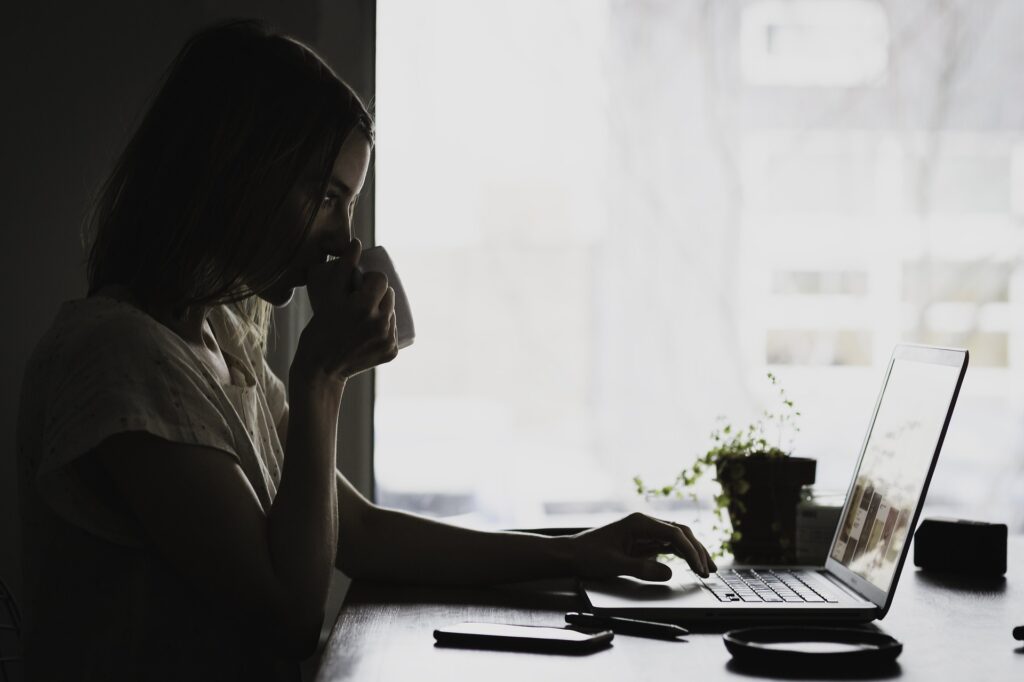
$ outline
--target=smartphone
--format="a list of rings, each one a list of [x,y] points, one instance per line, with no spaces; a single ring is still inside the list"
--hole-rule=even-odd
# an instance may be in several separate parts
[[[370,271],[382,272],[388,278],[388,285],[394,289],[395,295],[396,333],[398,349],[402,349],[412,344],[415,338],[415,329],[408,299],[394,265],[389,255],[382,245],[364,249],[353,273],[353,288],[360,288],[363,274]]]
[[[584,632],[567,628],[540,626],[468,622],[437,629],[433,633],[438,646],[544,652],[549,653],[588,653],[609,645],[614,636],[611,630]]]

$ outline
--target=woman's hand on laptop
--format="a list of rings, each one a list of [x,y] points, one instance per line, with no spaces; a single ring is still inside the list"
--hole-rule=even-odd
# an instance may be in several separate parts
[[[572,537],[574,569],[578,577],[595,578],[627,575],[650,581],[668,581],[672,575],[672,569],[654,558],[659,554],[675,554],[686,560],[694,572],[703,577],[718,570],[708,552],[687,526],[654,518],[640,513],[634,513],[608,525],[584,531]]]

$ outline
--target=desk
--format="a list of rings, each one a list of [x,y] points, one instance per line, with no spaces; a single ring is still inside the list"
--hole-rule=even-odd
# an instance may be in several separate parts
[[[565,612],[581,608],[570,579],[482,588],[428,588],[382,585],[356,581],[351,586],[324,651],[316,681],[452,680],[538,682],[550,680],[592,682],[603,680],[708,680],[752,678],[734,666],[719,634],[692,634],[677,643],[617,635],[611,647],[583,657],[441,648],[434,646],[433,628],[466,620],[562,626]],[[1024,644],[1011,639],[1012,626],[1024,624],[1024,536],[1010,537],[1007,579],[991,581],[949,580],[921,572],[912,565],[912,553],[903,571],[892,608],[879,627],[905,644],[897,670],[882,677],[919,682],[1024,680]]]

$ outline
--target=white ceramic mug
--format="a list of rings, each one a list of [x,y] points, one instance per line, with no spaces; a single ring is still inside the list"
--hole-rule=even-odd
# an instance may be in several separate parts
[[[383,246],[375,246],[363,250],[358,263],[353,273],[353,287],[360,287],[363,272],[375,271],[380,272],[387,276],[388,285],[394,289],[395,293],[396,335],[398,348],[405,348],[413,343],[415,336],[414,324],[408,300],[391,258]]]

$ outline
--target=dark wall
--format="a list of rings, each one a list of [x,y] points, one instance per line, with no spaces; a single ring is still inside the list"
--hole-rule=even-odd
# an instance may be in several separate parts
[[[18,595],[21,591],[20,540],[15,482],[15,430],[20,386],[26,359],[63,301],[85,295],[85,252],[78,236],[87,205],[132,131],[163,72],[188,35],[200,27],[222,18],[246,16],[262,18],[316,47],[324,31],[322,14],[332,23],[354,19],[372,21],[372,3],[318,0],[260,1],[92,2],[51,4],[14,0],[20,6],[6,12],[0,65],[3,75],[4,106],[0,107],[0,130],[3,134],[0,221],[2,227],[3,289],[6,306],[0,367],[0,573]],[[366,69],[367,54],[372,59],[372,32],[369,47],[328,40],[324,55],[341,76],[365,93],[372,82],[372,68]]]

